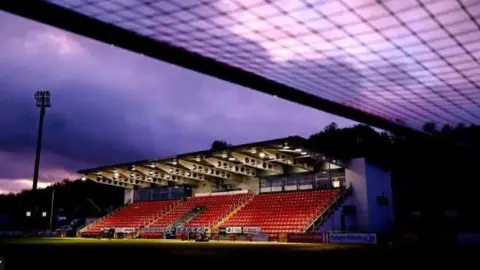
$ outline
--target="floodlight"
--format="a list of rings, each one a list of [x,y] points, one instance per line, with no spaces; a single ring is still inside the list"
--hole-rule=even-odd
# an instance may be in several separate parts
[[[307,155],[308,153],[304,151],[300,153],[302,154],[300,155]]]
[[[27,217],[30,217],[31,216],[31,212],[29,211],[27,211],[26,214]]]
[[[81,181],[86,181],[87,179],[87,177],[86,176],[82,176],[81,179]]]
[[[332,184],[333,188],[339,188],[340,186],[340,181],[335,179],[335,180],[332,181]]]
[[[42,212],[42,217],[46,217],[47,216],[47,212]]]
[[[34,95],[36,102],[36,106],[40,108],[40,115],[38,132],[37,137],[37,142],[34,167],[33,183],[32,190],[36,192],[38,181],[39,171],[41,151],[42,145],[43,127],[43,123],[46,111],[46,108],[51,106],[50,95],[49,91],[37,91]]]
[[[229,158],[230,161],[234,161],[237,160],[233,157],[229,157]]]
[[[294,150],[296,151],[294,152],[302,152],[302,149],[298,148]]]
[[[265,158],[266,155],[264,154],[266,153],[260,152],[259,154],[260,158]]]
[[[34,96],[34,97],[36,101],[36,106],[45,108],[47,107],[51,107],[50,95],[49,91],[37,91]]]

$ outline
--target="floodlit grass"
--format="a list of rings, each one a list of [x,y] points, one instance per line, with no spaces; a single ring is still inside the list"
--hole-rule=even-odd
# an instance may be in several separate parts
[[[0,244],[0,256],[6,260],[7,269],[24,269],[28,270],[41,269],[60,269],[65,270],[74,267],[78,269],[92,269],[115,270],[124,269],[137,270],[164,268],[169,264],[174,264],[170,267],[183,269],[194,264],[195,268],[208,265],[208,269],[217,268],[228,270],[232,265],[241,266],[247,270],[258,265],[258,262],[268,263],[269,268],[280,266],[289,267],[310,267],[312,263],[351,265],[358,267],[362,265],[382,264],[382,261],[388,261],[389,265],[415,261],[429,261],[437,259],[459,261],[458,256],[464,262],[477,256],[470,256],[468,251],[454,247],[435,247],[423,249],[409,247],[405,248],[374,246],[364,246],[321,244],[263,243],[215,241],[198,243],[191,241],[134,239],[121,239],[107,240],[72,238],[24,238],[26,239],[3,240]]]

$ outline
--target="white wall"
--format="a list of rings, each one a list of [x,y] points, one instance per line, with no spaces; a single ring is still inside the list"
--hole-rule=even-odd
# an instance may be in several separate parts
[[[369,226],[371,231],[379,231],[388,230],[391,226],[394,218],[393,213],[391,181],[390,173],[385,171],[377,166],[367,163],[366,167],[368,198],[368,208],[370,215]],[[380,206],[377,202],[377,197],[383,195],[388,198],[388,206]]]
[[[204,181],[206,182],[199,182],[198,187],[193,187],[192,190],[192,195],[194,195],[198,193],[211,193],[213,189],[214,185],[213,183],[208,182]]]
[[[353,202],[353,197],[348,197],[342,205],[328,218],[327,219],[317,230],[324,232],[333,231],[341,231],[342,227],[341,226],[341,218],[343,206],[348,205],[354,205]],[[345,230],[348,231],[353,230],[357,222],[356,217],[345,216]]]
[[[356,210],[358,229],[362,231],[369,231],[369,208],[367,190],[366,163],[364,158],[358,158],[350,161],[347,168],[345,170],[346,184],[352,183],[352,188],[351,205],[356,206]]]
[[[391,180],[390,173],[385,171],[379,167],[369,163],[363,158],[358,158],[350,161],[346,170],[346,183],[352,183],[353,190],[351,204],[357,207],[357,215],[358,229],[362,231],[377,231],[388,230],[391,226],[393,222],[393,212],[392,199]],[[383,195],[389,199],[389,206],[380,206],[377,202],[377,197]]]
[[[126,188],[124,190],[124,204],[129,203],[133,203],[134,201],[134,189]]]
[[[257,178],[244,177],[242,181],[240,182],[236,181],[231,183],[235,185],[235,186],[242,189],[243,190],[248,190],[254,193],[254,194],[258,194],[259,192],[260,187],[259,183],[259,179]],[[229,181],[225,181],[225,183],[230,183]]]

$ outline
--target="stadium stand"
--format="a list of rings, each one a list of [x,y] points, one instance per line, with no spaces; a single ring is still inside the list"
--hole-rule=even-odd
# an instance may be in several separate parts
[[[123,207],[114,212],[90,226],[80,233],[84,236],[94,236],[100,234],[102,228],[118,228],[122,227],[135,228],[137,231],[142,226],[147,225],[156,219],[157,217],[167,213],[175,207],[180,201],[176,200],[170,200],[168,201],[159,201],[137,202]]]
[[[160,217],[149,226],[151,228],[163,228],[175,223],[184,223],[185,227],[211,227],[215,225],[230,212],[244,203],[253,195],[249,193],[242,194],[195,196],[188,199],[184,202],[178,205],[171,211],[165,215]],[[187,220],[182,220],[182,218],[189,215],[195,208],[204,208],[197,214],[192,216]]]
[[[339,193],[341,189],[333,189],[329,190],[298,191],[261,194],[254,197],[251,201],[225,221],[220,224],[224,227],[260,227],[263,233],[278,233],[301,232],[323,212],[335,198]]]
[[[124,188],[124,201],[127,205],[79,232],[98,233],[102,228],[117,227],[116,236],[176,239],[191,238],[193,234],[206,232],[226,240],[248,238],[259,232],[267,233],[273,239],[279,239],[290,233],[299,233],[317,231],[384,231],[390,229],[393,217],[392,199],[390,173],[360,157],[346,161],[318,152],[311,151],[306,140],[300,137],[289,137],[234,146],[227,148],[188,153],[156,160],[144,160],[80,170],[83,180],[90,180],[100,184]],[[337,215],[347,204],[352,207],[348,217]],[[379,194],[386,198],[387,203],[377,204]],[[373,186],[374,192],[366,192]],[[131,201],[140,202],[129,205]]]

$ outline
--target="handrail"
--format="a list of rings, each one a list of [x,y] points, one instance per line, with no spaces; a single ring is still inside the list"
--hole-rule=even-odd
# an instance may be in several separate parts
[[[157,212],[158,216],[156,217],[150,222],[144,226],[144,228],[148,228],[149,227],[159,219],[167,214],[172,211],[175,207],[179,205],[181,203],[174,203],[170,208],[165,211],[161,211]]]
[[[132,203],[127,202],[127,203],[124,204],[111,211],[105,215],[97,219],[91,223],[82,227],[78,229],[77,228],[77,233],[82,233],[86,230],[90,229],[92,227],[105,219],[110,216],[117,212],[121,209]]]
[[[317,215],[317,218],[313,219],[313,221],[306,226],[303,230],[304,231],[308,230],[308,228],[313,227],[313,231],[314,230],[316,229],[315,224],[317,221],[323,219],[325,214],[330,211],[331,211],[332,206],[337,203],[340,199],[344,198],[348,191],[349,192],[350,191],[352,187],[352,183],[348,183],[346,188],[342,190],[342,191],[339,195],[335,196],[328,206],[329,207],[324,208],[320,215]]]
[[[247,197],[243,202],[239,203],[239,205],[233,208],[228,214],[223,217],[215,224],[211,225],[210,228],[212,228],[217,227],[223,223],[233,215],[239,211],[249,203],[255,196],[254,194],[251,194],[251,196]]]

